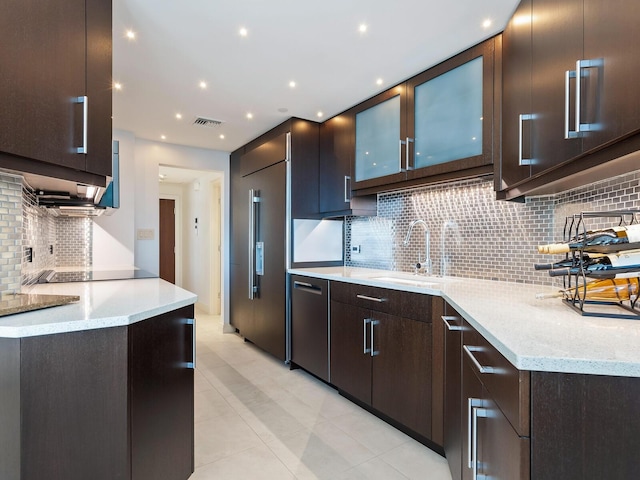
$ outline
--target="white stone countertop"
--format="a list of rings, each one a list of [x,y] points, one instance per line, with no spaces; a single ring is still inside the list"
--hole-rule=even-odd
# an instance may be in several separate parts
[[[22,293],[61,295],[76,295],[80,297],[80,302],[71,304],[0,317],[0,338],[17,338],[127,325],[195,303],[197,299],[196,295],[158,278],[142,279],[41,284],[22,288]]]
[[[619,319],[608,317],[589,317],[581,315],[557,298],[537,299],[536,293],[554,293],[558,289],[544,286],[451,277],[440,278],[436,277],[424,278],[389,271],[346,267],[290,268],[289,273],[331,280],[348,282],[441,296],[453,307],[516,367],[522,370],[640,377],[640,319]],[[617,307],[599,307],[601,312],[624,313]],[[401,283],[376,279],[376,277],[400,277]],[[430,285],[412,285],[408,282],[417,279],[433,283]]]

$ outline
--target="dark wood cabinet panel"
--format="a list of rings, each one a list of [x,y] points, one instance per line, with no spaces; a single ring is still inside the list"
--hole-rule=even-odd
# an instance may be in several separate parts
[[[640,94],[635,86],[635,81],[640,71],[640,57],[635,49],[629,46],[640,44],[640,31],[637,27],[640,17],[640,4],[633,0],[624,0],[613,5],[606,2],[589,0],[584,2],[584,51],[582,59],[598,61],[598,66],[585,69],[585,89],[586,97],[582,99],[584,115],[580,122],[593,124],[592,128],[583,133],[583,149],[587,151],[640,129]]]
[[[427,438],[431,438],[431,386],[432,364],[430,344],[432,339],[431,323],[422,322],[375,312],[371,316],[372,320],[377,323],[371,326],[373,330],[371,347],[375,355],[373,359],[371,404],[375,408],[414,431]]]
[[[532,157],[536,160],[532,167],[532,174],[535,175],[578,155],[582,152],[582,142],[580,137],[565,139],[565,72],[575,70],[577,60],[582,58],[583,48],[583,0],[570,0],[559,2],[552,0],[534,0],[532,13],[532,109],[535,119],[532,124]],[[567,113],[571,131],[575,125],[575,104],[570,93]],[[575,92],[576,78],[569,81],[571,92]]]
[[[444,429],[443,446],[453,480],[460,480],[462,476],[462,401],[462,374],[461,370],[462,348],[462,335],[463,321],[461,316],[448,305],[445,305],[446,315],[442,321],[444,328]]]
[[[531,474],[533,479],[560,478],[570,480],[593,480],[605,478],[619,480],[635,478],[640,468],[640,456],[637,451],[637,442],[640,437],[640,401],[640,383],[637,378],[537,372],[532,372],[532,445]]]
[[[291,361],[325,381],[329,381],[329,348],[328,281],[314,278],[292,275],[291,280]]]
[[[21,420],[21,479],[80,480],[90,478],[109,480],[129,478],[127,337],[127,327],[119,327],[62,334],[23,338],[21,342],[20,362]]]
[[[371,368],[372,356],[364,350],[370,347],[370,324],[365,323],[365,319],[369,318],[368,311],[356,306],[331,300],[331,332],[330,337],[331,341],[330,352],[331,383],[341,390],[371,406]]]
[[[20,339],[0,338],[0,385],[3,385],[0,389],[0,427],[0,478],[11,480],[20,479],[22,433],[20,427],[21,420],[19,415],[21,398],[20,385]]]
[[[323,122],[320,126],[320,137],[319,204],[321,216],[367,215],[375,216],[377,212],[377,199],[375,195],[357,197],[353,196],[351,191],[353,180],[352,164],[354,160],[355,144],[355,118],[353,112],[346,112]]]
[[[503,33],[502,52],[503,95],[502,112],[502,159],[500,163],[500,174],[496,188],[498,190],[517,183],[531,176],[531,126],[532,122],[531,87],[532,63],[531,53],[532,49],[532,24],[532,0],[522,0]]]
[[[3,74],[0,80],[0,94],[4,100],[0,109],[0,166],[21,171],[104,185],[104,177],[111,174],[111,108],[112,87],[111,68],[112,46],[111,3],[98,0],[70,0],[53,4],[30,1],[25,2],[11,1],[3,7],[3,14],[0,20],[0,39],[4,47],[0,53],[0,62],[3,66]],[[86,125],[87,139],[83,139],[84,106],[77,98],[88,97]],[[84,146],[88,153],[78,153],[77,148]]]
[[[129,374],[130,390],[131,466],[132,478],[136,480],[150,480],[162,478],[179,480],[188,478],[194,470],[194,389],[194,370],[187,365],[196,361],[192,347],[195,324],[188,324],[186,320],[194,318],[193,305],[161,315],[150,320],[136,323],[129,327]]]

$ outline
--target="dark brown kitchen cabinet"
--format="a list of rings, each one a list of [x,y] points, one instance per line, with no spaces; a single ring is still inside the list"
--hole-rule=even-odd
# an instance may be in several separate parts
[[[462,409],[461,420],[462,480],[475,480],[479,478],[490,478],[498,480],[528,480],[530,476],[530,425],[529,421],[530,403],[530,373],[517,370],[481,335],[470,325],[464,321],[462,328]]]
[[[353,162],[353,190],[361,195],[426,183],[487,174],[493,172],[494,152],[499,152],[499,145],[494,146],[495,141],[494,130],[500,122],[500,66],[501,36],[489,39],[366,101],[351,109],[348,113],[355,116],[355,156]]]
[[[320,124],[320,137],[319,204],[321,216],[326,217],[352,215],[375,216],[377,212],[377,199],[375,195],[355,197],[352,193],[352,180],[353,176],[351,169],[354,154],[355,128],[355,119],[353,113],[347,111]]]
[[[640,95],[631,84],[640,71],[640,60],[628,46],[638,42],[640,35],[635,27],[640,17],[640,6],[631,0],[616,3],[615,8],[598,0],[572,0],[561,2],[550,0],[523,0],[504,31],[503,84],[503,153],[497,189],[503,191],[499,198],[513,199],[528,194],[553,193],[637,169],[634,160],[621,158],[640,148]]]
[[[0,76],[0,95],[3,100],[0,109],[0,167],[104,186],[105,177],[111,175],[111,115],[112,79],[111,75],[112,41],[112,6],[110,1],[94,0],[66,0],[62,2],[48,2],[11,0],[4,3],[0,23],[0,64],[4,73]]]
[[[432,346],[431,296],[331,281],[331,382],[342,392],[369,406],[398,425],[429,441],[432,436],[431,410]]]
[[[186,480],[193,471],[193,370],[189,364],[193,359],[193,326],[186,321],[193,318],[193,305],[138,322],[134,325],[12,339],[0,338],[0,477],[4,480],[83,480],[89,478],[99,480],[149,480],[153,479]]]
[[[330,381],[329,372],[329,281],[296,275],[291,275],[291,360],[293,364],[303,368],[326,382]]]
[[[444,376],[443,380],[444,386],[444,431],[443,446],[453,480],[460,480],[462,476],[462,443],[461,439],[462,429],[461,423],[462,417],[462,394],[461,390],[462,380],[461,362],[462,358],[462,339],[463,319],[452,307],[445,303],[445,314],[441,318],[444,328],[444,350],[443,354]]]

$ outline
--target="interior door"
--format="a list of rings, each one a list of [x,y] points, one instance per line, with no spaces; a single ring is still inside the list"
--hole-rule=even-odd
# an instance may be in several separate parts
[[[160,255],[159,262],[160,278],[174,284],[175,281],[175,200],[171,199],[159,199],[159,213],[160,217],[159,226],[159,251]]]

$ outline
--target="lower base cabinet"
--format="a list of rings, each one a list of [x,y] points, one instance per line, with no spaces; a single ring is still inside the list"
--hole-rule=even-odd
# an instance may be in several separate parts
[[[432,333],[430,296],[331,281],[331,383],[341,391],[374,409],[378,412],[426,439],[431,439],[431,394],[432,358],[431,353]]]
[[[126,326],[14,339],[0,338],[0,479],[5,480],[186,480],[194,470],[193,401],[193,325],[187,320],[195,318],[192,305]]]

